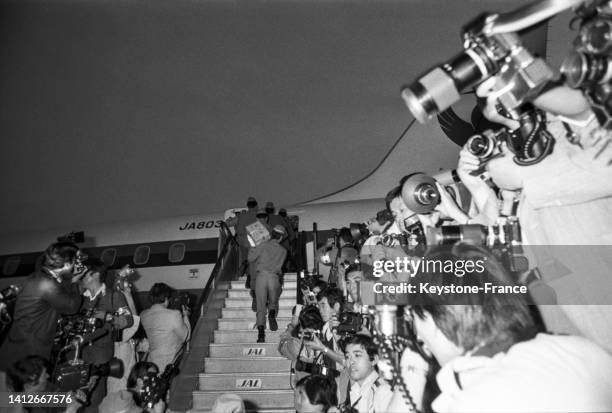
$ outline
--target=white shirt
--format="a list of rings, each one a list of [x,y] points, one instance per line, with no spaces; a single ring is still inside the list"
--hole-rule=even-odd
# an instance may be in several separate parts
[[[578,336],[557,336],[539,333],[534,339],[516,344],[505,353],[499,353],[492,357],[472,356],[459,357],[446,364],[436,376],[441,393],[433,402],[432,407],[435,412],[606,412],[612,411],[612,356],[592,342]]]
[[[350,393],[350,397],[351,405],[355,407],[360,413],[386,412],[386,409],[392,397],[393,393],[389,385],[383,379],[379,380],[379,376],[376,371],[372,371],[365,379],[361,385],[357,382],[351,382]]]

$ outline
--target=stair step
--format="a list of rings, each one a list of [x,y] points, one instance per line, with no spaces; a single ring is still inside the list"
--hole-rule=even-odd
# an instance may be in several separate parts
[[[238,290],[242,289],[243,290],[251,290],[245,288],[245,280],[237,280],[231,282],[231,290],[235,290],[234,289]],[[283,285],[283,289],[297,289],[297,281],[291,281],[285,280]]]
[[[253,317],[245,318],[222,318],[218,320],[218,330],[252,329],[256,321],[253,312]],[[281,318],[277,318],[277,322],[279,326],[279,329],[285,329],[287,325],[291,322],[291,318],[287,317],[283,317]]]
[[[233,308],[237,308],[244,307],[250,308],[252,303],[252,297],[246,297],[244,298],[226,298],[225,303],[225,307]],[[296,299],[294,295],[294,297],[284,298],[282,295],[279,300],[279,307],[285,307],[292,306],[296,304]]]
[[[270,343],[238,343],[224,344],[210,343],[210,357],[242,357],[275,356],[280,356],[277,349],[278,343],[268,342]]]
[[[249,408],[249,406],[245,406],[245,412],[248,413],[295,413],[295,409],[293,408],[267,409],[263,409]],[[212,413],[211,410],[189,409],[186,413]]]
[[[252,299],[250,290],[244,289],[229,289],[228,292],[228,298],[245,298]],[[287,290],[283,289],[281,294],[281,298],[291,298],[295,299],[297,295],[297,291],[294,289]]]
[[[241,397],[245,403],[251,409],[257,409],[274,408],[291,408],[293,405],[293,390],[252,390],[250,391],[239,391],[233,392]],[[210,409],[217,397],[227,392],[223,390],[215,391],[193,391],[193,409]]]
[[[208,390],[225,390],[228,392],[251,389],[260,389],[264,390],[279,389],[290,389],[290,377],[288,372],[281,372],[268,373],[256,372],[254,373],[215,373],[213,374],[203,373],[199,375],[199,389]]]
[[[283,279],[286,281],[296,281],[297,279],[297,273],[286,273],[283,275]],[[237,282],[238,281],[242,281],[243,283],[243,285],[246,280],[246,276],[245,276],[238,278]]]
[[[258,333],[257,329],[243,330],[214,330],[214,343],[256,343]],[[266,329],[266,341],[270,343],[279,343],[280,339],[281,330],[274,332]]]
[[[257,372],[289,372],[291,361],[282,357],[250,357],[228,358],[212,358],[206,357],[204,363],[204,371],[207,373],[234,373]]]
[[[222,309],[222,318],[249,318],[255,321],[255,312],[253,312],[249,302],[249,306],[230,308],[226,307]],[[279,308],[278,317],[283,318],[292,317],[291,311],[295,304],[295,303],[290,306],[280,306]]]

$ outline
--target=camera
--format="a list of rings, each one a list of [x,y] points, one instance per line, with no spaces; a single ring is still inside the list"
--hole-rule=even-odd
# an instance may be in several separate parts
[[[422,173],[414,173],[407,178],[403,184],[402,195],[407,207],[417,214],[426,214],[432,212],[436,206],[440,203],[440,194],[437,188],[435,180],[431,177]]]
[[[561,67],[561,72],[564,76],[566,84],[570,87],[583,90],[601,125],[607,129],[612,129],[612,87],[611,83],[612,77],[612,6],[608,0],[600,0],[583,3],[576,11],[577,17],[580,22],[579,33],[573,43],[573,49],[565,58]]]
[[[104,320],[95,317],[95,309],[89,309],[78,314],[61,317],[57,325],[56,335],[54,340],[56,347],[63,347],[77,337],[93,333],[98,329],[104,326]]]
[[[363,323],[363,319],[360,313],[346,311],[339,314],[339,324],[337,328],[337,332],[339,336],[344,337],[351,335],[357,334],[362,329]]]
[[[161,400],[165,399],[167,393],[173,378],[180,372],[174,363],[168,365],[162,374],[158,376],[156,373],[148,373],[143,379],[143,386],[141,390],[137,395],[140,400],[140,404],[149,409],[151,408]]]
[[[186,292],[181,292],[183,293],[178,293],[172,296],[169,301],[168,308],[178,310],[182,310],[183,306],[188,309],[191,309],[192,303],[192,297],[190,293]]]
[[[405,247],[409,245],[409,239],[407,233],[402,233],[400,234],[384,234],[380,237],[379,244],[387,247],[391,247],[400,246]]]
[[[341,374],[336,370],[328,367],[324,365],[306,362],[298,359],[295,364],[295,370],[305,372],[314,375],[320,375],[332,378],[335,378]]]
[[[94,376],[122,378],[124,371],[123,362],[117,358],[113,358],[107,363],[97,365],[93,365],[86,363],[79,359],[72,360],[65,364],[59,366],[55,371],[54,378],[54,382],[61,391],[74,391],[87,388],[89,383],[90,377]]]
[[[350,231],[353,241],[358,242],[366,241],[365,240],[370,234],[368,227],[365,223],[350,223],[349,226]]]
[[[425,237],[427,245],[431,246],[452,245],[459,241],[468,242],[476,245],[480,245],[491,249],[494,254],[499,258],[507,269],[511,272],[522,272],[527,270],[529,266],[527,258],[524,256],[521,244],[520,225],[516,217],[501,217],[495,225],[489,226],[485,226],[476,224],[460,225],[451,225],[434,228],[427,228]]]
[[[126,265],[117,273],[115,278],[114,285],[116,290],[123,291],[127,289],[132,287],[129,277],[135,273],[135,270],[128,265]]]
[[[306,341],[311,341],[315,338],[313,337],[320,337],[320,333],[321,334],[319,330],[306,330],[301,333],[302,339]]]
[[[412,114],[422,124],[460,100],[461,94],[494,75],[499,75],[495,89],[502,91],[498,98],[499,103],[507,113],[512,114],[519,106],[537,96],[543,88],[555,75],[543,60],[532,55],[522,44],[518,35],[514,33],[494,33],[493,29],[499,14],[481,14],[463,27],[462,32],[465,50],[448,61],[433,68],[402,91],[408,107]]]
[[[74,231],[67,234],[62,235],[57,237],[57,241],[60,242],[70,242],[74,244],[82,243],[86,240],[85,239],[84,231],[78,231],[76,232]]]
[[[554,139],[550,133],[545,129],[545,121],[543,112],[532,107],[519,114],[518,120],[521,126],[516,130],[511,132],[504,128],[497,130],[486,130],[481,133],[470,137],[466,144],[467,151],[476,156],[483,162],[489,161],[501,153],[501,146],[502,142],[506,143],[508,148],[514,155],[514,162],[519,165],[531,165],[539,162],[552,152],[554,143]]]
[[[22,287],[17,285],[11,285],[0,291],[0,325],[4,325],[9,324],[12,320],[7,307],[7,303],[12,301],[16,299],[18,294],[22,291]]]

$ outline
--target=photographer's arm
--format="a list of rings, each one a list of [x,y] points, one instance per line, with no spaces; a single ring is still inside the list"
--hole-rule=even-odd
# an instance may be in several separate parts
[[[339,353],[328,347],[324,345],[321,341],[317,336],[313,336],[313,340],[308,341],[304,341],[305,347],[312,350],[318,351],[332,359],[335,362],[343,366],[345,362],[345,358],[343,354]]]
[[[114,328],[119,329],[124,329],[132,326],[134,321],[127,301],[125,295],[121,293],[113,292],[114,296],[114,309],[115,313],[112,318],[112,324]]]
[[[55,280],[45,280],[40,286],[42,294],[42,299],[54,308],[61,314],[74,314],[79,310],[81,303],[81,297],[75,284],[64,283],[60,285]]]
[[[528,167],[523,179],[523,192],[525,197],[534,208],[539,208],[577,204],[612,196],[612,165],[608,162],[612,161],[612,144],[609,139],[601,138],[596,143],[584,149],[570,155],[562,153],[554,153],[539,164]]]

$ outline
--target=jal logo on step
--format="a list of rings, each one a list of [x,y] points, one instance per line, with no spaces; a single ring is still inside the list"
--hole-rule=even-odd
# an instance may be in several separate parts
[[[266,349],[262,347],[249,347],[247,348],[243,348],[243,356],[265,356],[266,352]]]
[[[262,387],[262,383],[261,379],[256,379],[253,378],[249,379],[237,379],[236,382],[236,388],[241,389],[259,389]]]

